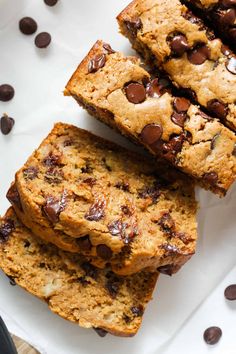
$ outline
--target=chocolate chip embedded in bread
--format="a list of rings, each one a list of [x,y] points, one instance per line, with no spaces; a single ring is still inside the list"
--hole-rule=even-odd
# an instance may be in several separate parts
[[[227,115],[227,106],[222,102],[216,99],[211,99],[207,104],[207,106],[208,110],[214,114],[221,119],[224,119]]]
[[[163,129],[161,124],[159,124],[151,123],[153,124],[149,124],[144,127],[141,132],[141,138],[143,142],[144,143],[150,146],[156,142],[161,139],[163,133]]]
[[[112,256],[113,252],[112,251],[108,246],[104,244],[101,244],[96,247],[97,255],[103,259],[105,260],[109,260]]]
[[[5,114],[2,118],[1,116],[0,125],[0,129],[2,133],[2,134],[6,135],[10,133],[13,127],[15,122],[13,118],[9,117]]]
[[[40,48],[40,49],[48,47],[51,42],[51,35],[47,32],[42,32],[38,34],[35,38],[35,43],[36,47]]]
[[[222,335],[222,331],[219,327],[213,326],[206,329],[203,335],[203,337],[206,343],[212,345],[216,344],[220,339]]]
[[[138,317],[143,315],[144,311],[144,309],[142,305],[138,305],[140,306],[132,306],[131,308],[131,312],[132,312],[134,316]]]
[[[177,97],[174,99],[173,106],[177,113],[180,113],[187,112],[190,106],[190,101],[187,99],[183,97]]]
[[[60,213],[65,209],[66,205],[66,196],[65,192],[64,192],[60,200],[52,196],[47,196],[45,200],[45,205],[43,206],[43,210],[48,219],[53,223],[54,223],[58,222]]]
[[[182,34],[177,34],[179,35],[175,35],[170,42],[170,45],[172,53],[177,54],[175,55],[182,56],[189,48],[189,47],[186,36]]]
[[[93,328],[97,334],[101,337],[105,337],[108,333],[107,331],[101,328],[96,327],[98,328],[93,327]]]
[[[155,185],[153,186],[146,186],[139,190],[138,192],[138,196],[145,199],[147,198],[151,198],[153,203],[156,203],[158,199],[161,194],[160,190],[157,185],[156,187]]]
[[[105,205],[106,205],[105,201],[101,200],[97,200],[94,204],[92,204],[88,211],[85,215],[85,219],[86,219],[90,221],[98,221],[104,217],[105,215]]]
[[[118,293],[121,283],[120,279],[116,276],[115,277],[114,273],[110,272],[112,274],[110,275],[108,274],[109,279],[108,280],[105,285],[105,286],[109,293],[112,298],[115,299]]]
[[[231,57],[231,58],[227,60],[226,64],[225,64],[228,71],[233,74],[236,75],[236,57]]]
[[[206,60],[210,58],[210,48],[206,46],[208,45],[202,44],[201,45],[197,45],[194,49],[188,52],[187,56],[190,63],[195,65],[199,65],[203,64]]]
[[[161,266],[157,268],[157,271],[163,274],[171,276],[174,272],[175,274],[175,266],[173,264],[169,264],[167,265]]]
[[[90,73],[94,73],[100,69],[105,66],[106,60],[106,55],[104,54],[101,54],[97,55],[89,61],[88,66],[88,72]]]
[[[236,14],[235,9],[231,8],[232,9],[228,9],[225,11],[220,10],[218,14],[219,16],[219,23],[223,26],[229,26],[233,25],[236,18]]]
[[[146,98],[146,92],[145,88],[142,84],[133,82],[133,83],[128,84],[125,88],[125,90],[126,96],[129,102],[136,104],[142,103]]]
[[[128,30],[134,37],[136,36],[138,31],[142,28],[142,23],[140,18],[136,17],[137,18],[133,18],[129,20],[125,20],[124,22]]]
[[[33,180],[38,177],[39,169],[37,167],[33,166],[29,166],[29,167],[23,170],[23,177],[27,180]]]
[[[149,97],[159,97],[163,95],[164,93],[169,91],[170,90],[168,81],[160,80],[157,78],[154,79],[146,84],[146,92]]]
[[[11,233],[15,228],[14,221],[12,219],[8,219],[5,221],[1,223],[3,224],[0,224],[0,243],[6,242],[8,240]]]
[[[9,201],[13,206],[15,205],[22,211],[23,211],[21,202],[19,193],[14,183],[9,189],[6,195],[6,196]]]
[[[89,262],[85,262],[81,264],[81,267],[84,271],[86,276],[88,276],[96,280],[98,276],[98,269],[94,266],[89,263]]]
[[[52,166],[59,166],[60,164],[61,156],[53,154],[51,151],[43,160],[44,161],[42,161],[44,165],[49,167]]]
[[[218,176],[216,172],[208,172],[210,173],[205,173],[203,176],[203,180],[210,184],[210,185],[215,186],[213,185],[217,184],[218,178]]]
[[[29,17],[23,17],[19,22],[19,28],[22,33],[26,35],[30,35],[36,32],[38,27],[36,22],[33,18]]]
[[[108,54],[112,54],[116,52],[111,48],[111,46],[109,44],[105,43],[103,43],[103,48],[106,50]]]
[[[188,116],[184,113],[179,113],[175,112],[171,115],[171,119],[173,123],[181,127],[182,128],[184,127],[184,123],[187,117]]]
[[[220,133],[217,133],[213,138],[211,142],[211,150],[215,149],[217,142],[220,136]]]
[[[90,251],[92,247],[91,241],[90,240],[89,235],[86,235],[86,236],[78,238],[77,240],[76,238],[76,242],[81,250],[84,251]]]
[[[10,100],[14,97],[14,93],[15,93],[14,89],[11,85],[7,84],[3,84],[1,85],[0,86],[0,101],[6,102]]]

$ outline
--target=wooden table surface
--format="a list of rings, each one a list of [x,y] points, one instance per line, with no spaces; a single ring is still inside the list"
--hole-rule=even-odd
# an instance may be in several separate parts
[[[18,353],[19,354],[40,354],[39,352],[27,343],[18,337],[14,335],[12,335],[13,340],[16,346]]]

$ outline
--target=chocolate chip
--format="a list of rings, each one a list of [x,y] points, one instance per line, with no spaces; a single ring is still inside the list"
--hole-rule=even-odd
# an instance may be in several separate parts
[[[144,311],[144,309],[142,305],[138,305],[140,306],[132,306],[131,308],[131,312],[132,312],[134,316],[139,317],[143,315]]]
[[[13,118],[9,117],[6,114],[2,117],[1,118],[0,123],[0,127],[2,134],[6,135],[10,133],[13,127],[15,122]]]
[[[213,186],[216,184],[217,184],[218,178],[218,176],[216,172],[208,172],[210,173],[205,173],[203,176],[204,181],[208,183]]]
[[[225,64],[228,71],[235,75],[236,75],[236,57],[231,57],[231,58],[227,60],[226,64]]]
[[[127,226],[127,224],[122,222],[122,220],[115,220],[108,225],[108,229],[111,234],[111,235],[116,236],[124,237],[125,235],[125,230]]]
[[[176,97],[174,100],[173,104],[174,108],[178,114],[179,113],[187,112],[187,110],[188,110],[190,106],[190,101],[183,97]]]
[[[141,19],[137,17],[138,18],[133,18],[130,20],[126,20],[125,23],[126,26],[131,35],[135,37],[137,35],[138,29],[139,31],[142,27],[142,24]]]
[[[173,245],[169,243],[165,243],[161,245],[160,248],[165,250],[169,256],[169,254],[171,254],[175,253],[178,254],[182,254],[182,253],[177,246]]]
[[[125,191],[129,191],[129,183],[127,182],[117,182],[115,185],[115,187],[121,190]]]
[[[103,259],[105,260],[109,260],[112,256],[112,251],[109,247],[104,244],[101,244],[96,247],[97,255]]]
[[[138,83],[130,83],[125,87],[125,91],[128,101],[135,104],[142,103],[146,98],[146,92],[145,88],[142,84]]]
[[[93,327],[93,328],[97,334],[101,337],[105,337],[106,336],[108,332],[105,330],[101,328],[97,327],[98,328]]]
[[[214,99],[211,99],[207,104],[207,109],[213,114],[214,114],[221,119],[224,119],[227,115],[227,109],[226,105],[222,102],[218,100]]]
[[[77,280],[77,283],[78,281],[81,285],[86,286],[89,284],[92,284],[87,280],[86,279],[83,275],[81,278],[80,276]]]
[[[197,46],[187,54],[188,59],[190,62],[191,63],[195,65],[199,65],[203,64],[206,60],[210,58],[210,49],[204,44],[202,44]]]
[[[235,10],[231,8],[225,11],[220,11],[219,14],[219,21],[222,26],[228,26],[233,25],[236,18],[236,14]]]
[[[174,112],[171,117],[172,122],[177,125],[181,127],[182,128],[184,127],[184,123],[187,117],[187,115],[183,113],[180,113]]]
[[[48,47],[51,42],[51,35],[47,32],[42,32],[38,34],[35,38],[35,43],[36,47],[40,48],[44,48]]]
[[[83,180],[83,183],[85,183],[89,185],[91,187],[93,187],[96,183],[97,180],[95,178],[89,177],[91,178],[87,178]]]
[[[175,223],[173,219],[169,213],[164,213],[160,219],[158,221],[158,225],[160,225],[161,230],[165,233],[169,235],[171,235],[174,231],[175,233]]]
[[[19,22],[19,28],[22,33],[26,35],[30,35],[36,32],[37,30],[37,24],[35,20],[33,18],[29,17],[23,17]]]
[[[59,0],[44,0],[44,2],[46,5],[51,7],[56,5],[58,1]]]
[[[19,193],[14,183],[9,189],[6,195],[7,198],[12,205],[16,205],[22,212],[22,209],[23,211],[22,206]]]
[[[61,157],[58,155],[54,155],[54,154],[50,152],[48,156],[44,158],[42,162],[43,162],[44,165],[49,167],[52,166],[58,166],[60,165],[60,161]]]
[[[113,275],[112,275],[110,279],[106,282],[105,286],[109,293],[112,298],[115,299],[118,293],[120,286],[120,282],[119,278]]]
[[[153,185],[155,186],[148,186],[143,188],[138,191],[138,194],[139,198],[145,198],[143,199],[150,198],[151,198],[153,203],[156,203],[161,193],[158,187],[159,186]]]
[[[132,213],[128,206],[124,205],[122,205],[121,208],[122,212],[126,215],[131,216],[132,214]]]
[[[106,50],[108,54],[112,54],[116,52],[111,48],[111,46],[109,44],[105,43],[103,43],[103,48]]]
[[[213,326],[214,327],[210,327],[205,330],[203,337],[206,343],[212,345],[216,344],[220,339],[222,335],[222,331],[219,327]]]
[[[39,172],[38,168],[33,166],[30,166],[24,170],[23,171],[23,177],[27,180],[32,180],[38,177],[38,172]]]
[[[52,196],[47,196],[46,199],[44,207],[43,205],[43,210],[50,222],[54,223],[58,222],[60,213],[65,209],[66,205],[66,193],[64,192],[60,200]]]
[[[177,153],[181,151],[182,147],[183,144],[186,139],[186,137],[184,133],[181,134],[173,137],[169,140],[169,142],[163,144],[162,149],[162,151],[166,158],[170,159],[171,160],[174,158]]]
[[[169,82],[165,80],[160,80],[157,78],[154,79],[146,84],[146,93],[147,93],[149,97],[159,97],[163,95],[165,93],[170,91]]]
[[[171,41],[170,43],[171,51],[175,54],[179,56],[182,56],[189,48],[186,36],[182,34],[177,34],[179,35],[174,36]]]
[[[16,286],[17,285],[14,278],[12,276],[8,276],[7,274],[8,279],[9,277],[9,282],[11,286]]]
[[[217,141],[220,135],[220,133],[216,134],[213,138],[211,142],[211,150],[213,150],[216,146]]]
[[[221,3],[225,8],[229,8],[235,6],[236,6],[236,0],[222,0]]]
[[[11,85],[7,84],[3,84],[1,85],[0,86],[0,101],[6,102],[10,100],[14,97],[14,93],[15,93],[14,89]]]
[[[52,166],[50,167],[49,167],[45,173],[44,179],[47,183],[52,184],[59,184],[63,181],[64,177],[64,174],[62,170],[56,167]]]
[[[101,54],[97,55],[92,59],[89,61],[88,66],[88,71],[89,73],[93,73],[97,71],[101,68],[105,66],[106,60],[106,55],[104,54]]]
[[[88,276],[96,280],[98,276],[98,269],[92,265],[88,262],[85,262],[81,264],[81,267],[84,271],[86,275],[87,276]]]
[[[85,218],[90,221],[98,221],[104,217],[105,215],[105,201],[98,200],[93,204],[92,204],[90,208],[86,214],[85,213]]]
[[[231,39],[232,40],[235,42],[236,42],[236,27],[232,27],[234,28],[230,28],[228,32],[229,36]]]
[[[171,276],[171,275],[175,273],[175,266],[173,264],[169,264],[167,265],[161,266],[157,268],[157,272],[158,271],[163,274]]]
[[[233,285],[229,285],[225,290],[224,295],[226,299],[231,301],[236,300],[236,284],[231,284]]]
[[[77,240],[76,238],[76,242],[82,251],[90,251],[92,247],[92,245],[89,238],[89,235],[86,235],[86,236],[78,238]]]
[[[141,139],[143,143],[149,145],[149,146],[160,140],[163,133],[163,129],[161,124],[159,124],[151,123],[153,124],[149,124],[144,127],[141,132]]]
[[[3,222],[0,226],[0,243],[2,243],[6,242],[9,238],[10,235],[15,228],[14,222],[13,220],[8,218],[7,220]]]
[[[210,116],[204,112],[200,110],[198,112],[203,118],[209,120],[207,121],[212,121],[214,118]]]

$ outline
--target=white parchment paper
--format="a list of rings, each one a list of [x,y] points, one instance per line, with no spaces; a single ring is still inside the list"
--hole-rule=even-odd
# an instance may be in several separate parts
[[[0,135],[0,212],[3,214],[9,205],[5,198],[5,194],[17,170],[51,129],[54,122],[61,121],[74,124],[127,146],[130,146],[124,139],[90,117],[70,98],[63,97],[62,91],[71,74],[93,44],[98,39],[102,39],[111,44],[114,49],[122,51],[129,55],[132,51],[126,39],[119,35],[115,16],[128,4],[129,0],[62,0],[53,8],[47,7],[42,0],[0,0],[0,83],[8,83],[14,86],[16,93],[14,99],[7,103],[0,102],[0,114],[6,112],[17,120],[14,129],[9,136]],[[197,348],[197,343],[202,343],[201,333],[204,329],[207,314],[211,323],[211,311],[204,312],[196,319],[195,315],[203,302],[207,302],[208,296],[216,291],[223,292],[219,285],[236,263],[236,221],[235,216],[236,186],[229,191],[226,198],[220,199],[207,192],[198,190],[197,195],[200,205],[198,218],[199,224],[198,252],[187,265],[176,275],[171,278],[167,276],[161,276],[154,297],[145,314],[142,328],[135,338],[127,339],[117,338],[110,336],[101,339],[92,331],[83,329],[62,319],[48,311],[47,305],[31,296],[18,287],[12,287],[4,275],[0,273],[0,314],[5,320],[10,330],[37,346],[42,353],[51,354],[117,354],[124,353],[135,354],[196,353],[192,348]],[[34,45],[34,36],[23,36],[18,29],[18,20],[24,16],[32,16],[38,23],[38,31],[49,31],[52,36],[52,44],[47,50],[39,50]],[[204,344],[198,353],[208,353],[208,348]],[[188,330],[196,330],[197,335],[190,337]],[[224,314],[224,306],[219,314],[221,321]],[[178,340],[178,336],[185,338],[185,344]],[[213,303],[217,297],[213,295]],[[226,319],[224,325],[228,325]]]

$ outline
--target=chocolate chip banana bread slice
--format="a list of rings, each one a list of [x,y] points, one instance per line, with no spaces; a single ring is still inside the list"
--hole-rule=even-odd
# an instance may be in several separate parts
[[[236,178],[236,139],[235,134],[216,119],[212,118],[201,111],[198,106],[191,104],[186,98],[173,96],[165,81],[157,78],[151,79],[150,75],[140,65],[139,60],[133,57],[126,57],[121,54],[107,49],[107,44],[98,41],[77,69],[67,85],[65,94],[73,96],[81,106],[85,107],[90,113],[112,127],[118,129],[133,140],[142,144],[153,154],[163,157],[184,172],[197,179],[203,187],[223,196]],[[96,66],[96,70],[91,70],[99,58],[103,58],[102,64]]]
[[[94,328],[100,336],[104,336],[107,332],[119,336],[134,336],[141,325],[142,318],[146,305],[151,299],[158,275],[158,273],[141,272],[135,275],[126,277],[120,277],[116,275],[108,268],[101,270],[91,265],[81,256],[61,251],[53,245],[45,244],[21,224],[14,213],[13,209],[9,209],[6,214],[0,221],[0,268],[19,285],[35,296],[47,302],[50,310],[66,319],[76,323],[85,328]]]
[[[109,262],[113,271],[123,275],[135,273],[146,267],[155,272],[156,268],[165,267],[165,272],[175,272],[188,260],[195,251],[196,241],[196,203],[194,197],[194,186],[192,181],[161,161],[157,161],[139,156],[83,130],[66,124],[58,123],[49,135],[16,175],[16,180],[9,190],[7,196],[21,221],[38,236],[65,250],[86,255],[92,263],[102,268]]]
[[[143,55],[149,64],[156,64],[166,71],[177,87],[185,89],[194,100],[198,102],[210,112],[218,117],[224,123],[229,126],[232,130],[236,131],[236,58],[222,43],[220,39],[215,38],[214,34],[206,27],[201,19],[197,17],[184,5],[178,0],[134,0],[118,17],[121,32],[130,40],[136,50]]]
[[[186,4],[194,8],[192,9],[200,10],[201,15],[207,20],[224,39],[228,41],[229,45],[231,45],[234,50],[236,49],[236,0],[196,0],[198,1],[192,0],[185,0]],[[227,50],[227,48],[224,49]]]

